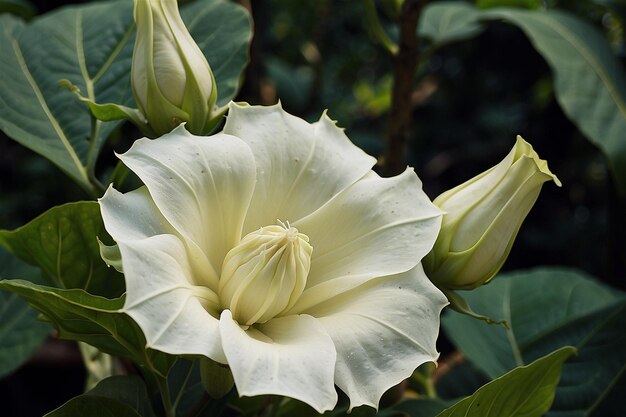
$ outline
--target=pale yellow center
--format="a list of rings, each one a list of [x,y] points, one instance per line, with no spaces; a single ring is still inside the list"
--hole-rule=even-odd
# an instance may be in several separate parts
[[[235,320],[242,325],[248,325],[265,322],[290,309],[296,302],[304,290],[311,263],[312,247],[307,236],[288,224],[266,226],[245,236],[235,247],[228,252],[224,260],[218,290],[218,295],[222,307],[230,310]]]

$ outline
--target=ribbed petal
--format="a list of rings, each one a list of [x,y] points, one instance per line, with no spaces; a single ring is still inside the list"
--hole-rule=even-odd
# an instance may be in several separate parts
[[[244,330],[233,320],[229,310],[224,310],[220,320],[220,327],[224,352],[228,360],[239,394],[243,396],[250,396],[268,394],[283,395],[300,400],[310,405],[320,413],[333,409],[337,401],[337,395],[333,381],[336,354],[333,342],[318,321],[312,317],[304,315],[276,318],[262,325],[257,325]]]
[[[191,241],[204,251],[218,277],[225,254],[240,241],[243,222],[254,187],[256,173],[254,159],[249,147],[238,138],[222,134],[206,137],[193,136],[181,126],[172,132],[154,140],[142,139],[136,141],[129,151],[118,157],[144,182],[159,210],[172,226],[186,239]],[[206,283],[211,289],[217,290],[217,281]]]
[[[369,172],[375,161],[352,143],[335,123],[324,114],[318,122],[311,124],[285,112],[279,105],[267,107],[257,106],[241,106],[231,103],[224,133],[235,135],[248,144],[254,153],[257,169],[257,183],[244,228],[244,234],[260,227],[276,223],[276,220],[294,222],[316,210],[331,198]]]
[[[438,357],[435,345],[439,328],[439,316],[442,309],[448,302],[444,295],[429,282],[420,265],[410,271],[399,275],[370,281],[366,284],[311,310],[311,314],[315,315],[331,337],[337,350],[337,362],[335,370],[335,383],[350,397],[350,407],[365,405],[377,407],[382,393],[411,375],[418,366],[429,361],[435,361]]]
[[[207,288],[198,289],[189,281],[192,273],[183,242],[174,235],[158,235],[145,239],[126,242],[122,240],[118,242],[121,253],[127,288],[126,298],[123,311],[130,315],[139,325],[144,333],[147,341],[147,346],[171,354],[193,354],[206,356],[221,363],[226,362],[221,345],[218,320],[210,314],[204,306],[213,306],[218,297]]]
[[[435,207],[421,189],[421,183],[412,169],[407,169],[404,173],[392,178],[382,178],[372,172],[345,190],[311,215],[293,224],[300,231],[309,237],[309,242],[313,248],[312,265],[307,281],[307,288],[290,313],[300,313],[317,304],[353,288],[373,278],[404,272],[414,267],[430,250],[435,242],[441,221],[441,211]]]
[[[128,242],[162,234],[169,234],[179,237],[186,245],[188,259],[192,267],[191,280],[199,285],[216,282],[218,277],[203,251],[193,242],[183,238],[161,213],[155,204],[146,187],[141,187],[136,190],[123,194],[110,187],[99,201],[102,215],[107,230],[115,240]],[[120,253],[112,246],[107,250],[109,254]]]

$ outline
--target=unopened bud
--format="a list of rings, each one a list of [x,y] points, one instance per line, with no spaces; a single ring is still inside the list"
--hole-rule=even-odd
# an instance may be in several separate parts
[[[433,249],[423,261],[424,268],[433,283],[443,289],[473,289],[490,281],[503,266],[523,221],[538,198],[543,183],[553,180],[560,187],[560,181],[548,168],[546,161],[541,159],[528,142],[518,136],[515,146],[501,163],[464,183],[442,194],[434,200],[434,204],[444,211],[441,230]]]
[[[169,132],[183,122],[187,122],[186,127],[190,132],[199,135],[207,134],[209,129],[217,94],[213,75],[204,55],[189,33],[180,16],[176,0],[135,0],[134,16],[137,28],[137,35],[133,53],[131,85],[137,105],[147,120],[151,129],[159,136]]]

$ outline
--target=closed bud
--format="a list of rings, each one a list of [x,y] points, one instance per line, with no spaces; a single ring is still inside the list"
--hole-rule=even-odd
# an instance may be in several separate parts
[[[206,58],[191,36],[181,19],[176,0],[135,0],[134,16],[137,28],[137,35],[133,54],[131,83],[133,92],[137,105],[147,120],[149,126],[157,137],[169,132],[183,122],[187,122],[186,127],[190,132],[199,135],[207,134],[212,126],[210,123],[217,95],[214,78]]]
[[[553,180],[560,187],[560,181],[548,168],[546,161],[541,159],[528,142],[518,136],[515,146],[502,162],[490,169],[462,184],[442,194],[434,200],[434,204],[444,211],[441,230],[433,249],[423,261],[424,267],[430,279],[439,287],[446,290],[473,289],[490,281],[502,267],[510,251],[522,223],[537,199],[543,183]]]
[[[241,325],[248,325],[265,322],[269,320],[292,307],[304,290],[311,263],[312,248],[306,235],[299,232],[288,224],[266,226],[245,236],[240,243],[228,252],[224,260],[219,285],[219,295],[222,305],[230,310],[234,319]]]

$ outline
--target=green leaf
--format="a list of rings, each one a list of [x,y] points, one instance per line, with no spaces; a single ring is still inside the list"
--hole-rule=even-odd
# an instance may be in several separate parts
[[[241,85],[242,79],[241,75],[247,64],[249,59],[248,49],[252,38],[252,25],[250,17],[244,8],[229,1],[223,0],[200,0],[181,8],[181,16],[185,22],[192,36],[204,53],[212,69],[217,85],[218,96],[217,105],[221,107],[234,98]]]
[[[0,89],[2,96],[0,103],[0,129],[16,141],[49,159],[85,189],[90,191],[89,171],[94,165],[105,139],[119,123],[96,121],[94,125],[86,105],[58,83],[63,79],[78,87],[85,97],[97,103],[114,103],[134,107],[130,83],[130,72],[134,35],[134,24],[132,14],[132,2],[124,0],[63,8],[36,19],[29,25],[10,15],[0,15]],[[183,8],[181,14],[190,28],[190,32],[208,58],[218,86],[219,103],[224,104],[234,96],[239,86],[242,72],[248,59],[247,49],[251,38],[251,25],[245,9],[226,0],[197,1]],[[93,136],[98,139],[90,145],[88,138]]]
[[[202,384],[204,388],[211,398],[218,399],[225,397],[226,395],[230,393],[234,386],[234,381],[232,373],[228,365],[224,365],[207,358],[200,358],[200,373]]]
[[[53,411],[43,417],[76,417],[80,416],[99,417],[143,417],[130,406],[121,402],[104,397],[94,396],[82,395],[72,399]]]
[[[123,276],[107,266],[101,258],[97,237],[106,234],[97,202],[77,202],[54,207],[25,225],[12,231],[0,230],[0,243],[15,255],[29,264],[39,266],[49,277],[48,285],[64,289],[80,288],[90,293],[107,297],[119,297],[124,290]]]
[[[50,325],[37,320],[37,313],[23,300],[16,295],[0,292],[0,378],[10,373],[31,357],[31,356],[50,332]],[[12,255],[0,249],[0,277],[7,276],[7,266]],[[11,274],[20,272],[11,270]]]
[[[516,368],[499,378],[483,386],[472,395],[464,399],[437,415],[437,417],[540,417],[549,409],[554,397],[563,364],[577,350],[572,347],[564,347],[539,359],[528,365]]]
[[[27,303],[16,295],[0,292],[0,377],[8,374],[28,359],[40,345],[50,331],[50,325],[37,320],[37,313],[29,307]],[[18,276],[22,277],[31,276],[36,277],[40,271],[19,261],[4,249],[0,248],[0,277]]]
[[[140,328],[130,317],[121,311],[124,302],[123,298],[117,298],[112,300],[90,294],[79,289],[65,290],[37,285],[27,281],[19,280],[0,280],[0,288],[13,292],[26,300],[36,309],[43,313],[46,319],[50,320],[58,331],[60,338],[82,341],[96,347],[106,353],[129,358],[140,366],[148,368],[165,377],[174,360],[172,356],[150,349],[146,349],[146,340]]]
[[[479,17],[481,12],[472,5],[464,2],[443,1],[428,4],[424,9],[420,17],[417,30],[419,36],[428,38],[438,47],[451,42],[472,38],[482,32],[484,28],[479,21]]]
[[[419,35],[430,38],[438,48],[447,42],[471,38],[481,32],[484,23],[490,20],[501,20],[519,27],[526,35],[551,68],[554,76],[556,98],[565,113],[587,138],[605,154],[621,192],[626,194],[626,140],[623,134],[626,129],[626,76],[609,43],[600,31],[575,16],[555,10],[536,11],[507,8],[497,8],[481,10],[468,3],[456,2],[437,2],[427,6],[422,14],[418,31]]]
[[[142,379],[134,375],[127,376],[114,376],[106,379],[97,384],[93,389],[84,394],[70,400],[52,412],[48,413],[45,417],[75,417],[79,416],[126,417],[155,417],[145,385]]]
[[[589,276],[573,270],[554,268],[543,268],[533,270],[502,275],[488,285],[465,294],[466,298],[479,313],[508,320],[510,328],[491,326],[458,314],[447,314],[443,319],[444,330],[453,342],[471,362],[493,379],[514,367],[523,365],[561,346],[572,345],[578,349],[577,357],[565,365],[553,408],[556,411],[580,412],[590,416],[619,416],[624,414],[592,414],[601,407],[604,400],[625,387],[626,353],[623,347],[626,343],[626,299],[624,295],[592,280]]]
[[[491,19],[501,19],[522,29],[537,50],[552,68],[555,81],[555,91],[557,100],[566,114],[578,127],[586,137],[603,151],[616,178],[620,191],[626,194],[626,138],[623,134],[626,130],[626,74],[615,56],[608,42],[600,31],[575,16],[552,10],[538,12],[514,9],[492,9],[484,12],[483,17]]]
[[[171,369],[168,375],[168,386],[170,389],[170,395],[176,404],[176,412],[180,415],[187,415],[204,395],[205,391],[202,385],[198,360],[192,360],[179,358]]]
[[[445,400],[457,399],[462,398],[472,393],[482,386],[491,381],[483,372],[477,369],[473,363],[463,360],[461,356],[458,360],[452,359],[449,370],[445,372],[436,380],[436,391],[438,396]]]
[[[394,406],[393,410],[401,412],[410,417],[435,417],[439,413],[449,406],[449,404],[443,401],[436,399],[409,399],[401,402]]]
[[[134,375],[126,376],[113,376],[102,381],[91,390],[84,394],[70,400],[55,410],[45,415],[45,417],[66,417],[91,416],[114,417],[155,417],[145,385],[142,379]]]
[[[87,396],[98,396],[112,399],[131,406],[137,413],[143,417],[154,417],[155,415],[151,405],[147,390],[144,381],[139,377],[135,375],[126,375],[122,376],[113,376],[103,380],[92,389],[84,395]]]
[[[23,145],[48,158],[86,190],[91,188],[86,167],[97,154],[105,138],[116,125],[96,122],[98,139],[90,153],[88,138],[92,135],[91,118],[84,105],[65,89],[59,86],[60,79],[68,79],[75,84],[90,98],[100,101],[127,102],[132,98],[126,73],[130,64],[125,62],[132,53],[132,45],[128,41],[132,33],[132,23],[131,2],[111,2],[79,7],[65,8],[36,19],[28,26],[11,16],[0,16],[0,72],[4,75],[0,80],[0,89],[2,96],[0,103],[0,128],[9,136]]]

